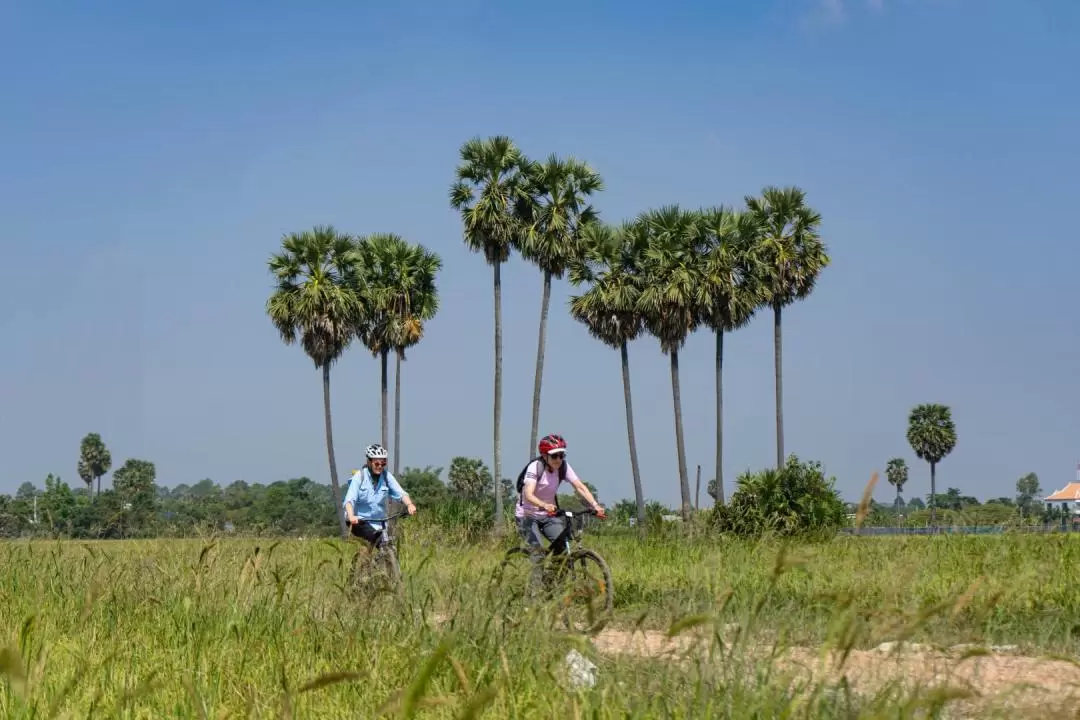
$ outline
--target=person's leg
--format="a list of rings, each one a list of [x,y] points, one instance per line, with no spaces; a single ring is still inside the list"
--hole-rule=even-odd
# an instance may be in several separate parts
[[[544,558],[544,549],[541,530],[536,519],[528,517],[519,518],[518,525],[519,534],[531,551],[530,559],[531,565],[529,592],[531,596],[542,584],[542,565]]]
[[[567,546],[565,542],[556,542],[566,527],[566,520],[563,516],[538,520],[539,532],[550,542],[551,558],[549,567],[550,571],[545,579],[548,583],[557,582],[562,576],[565,567],[564,562],[566,558]]]
[[[351,534],[355,537],[359,538],[368,542],[373,549],[381,539],[381,532],[373,526],[365,521],[362,520],[351,526]]]

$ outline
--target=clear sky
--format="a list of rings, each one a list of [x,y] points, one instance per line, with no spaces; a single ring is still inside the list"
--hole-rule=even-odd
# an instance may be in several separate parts
[[[101,432],[118,467],[130,456],[154,461],[160,483],[270,481],[303,475],[328,483],[320,374],[299,348],[283,346],[264,312],[271,283],[265,262],[284,234],[327,222],[353,234],[393,230],[442,254],[442,309],[404,367],[403,463],[447,466],[453,454],[491,458],[492,297],[490,268],[465,248],[448,196],[460,145],[473,135],[510,134],[529,155],[573,154],[595,164],[608,186],[597,202],[604,218],[616,222],[654,205],[738,203],[767,184],[799,184],[820,213],[833,261],[812,297],[786,312],[784,330],[786,450],[823,462],[849,499],[894,455],[912,465],[907,495],[928,493],[930,476],[905,443],[906,414],[919,402],[951,405],[960,442],[939,468],[939,485],[983,497],[1013,494],[1018,476],[1035,470],[1047,492],[1073,479],[1080,450],[1075,229],[1078,177],[1080,4],[1073,0],[748,0],[740,2],[400,2],[72,2],[10,0],[0,4],[0,232],[5,280],[0,285],[0,493],[55,472],[76,488],[78,442],[87,431]],[[573,466],[610,501],[632,495],[618,353],[592,340],[567,314],[565,281],[553,293],[540,431],[568,436]],[[771,317],[767,313],[726,341],[726,478],[775,462]],[[504,272],[504,474],[513,477],[526,460],[541,284],[540,273],[515,258]],[[645,337],[630,347],[638,442],[647,496],[674,504],[678,485],[669,369],[656,341]],[[340,471],[361,464],[363,447],[379,437],[378,362],[355,348],[334,368],[331,388]],[[713,335],[698,331],[681,354],[688,467],[713,475],[714,431]],[[887,501],[893,492],[883,479],[876,496]]]

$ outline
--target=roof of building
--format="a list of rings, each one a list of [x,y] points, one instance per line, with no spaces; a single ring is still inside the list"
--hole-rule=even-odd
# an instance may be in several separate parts
[[[1069,501],[1080,500],[1080,482],[1071,482],[1062,489],[1055,492],[1045,498],[1045,501]]]

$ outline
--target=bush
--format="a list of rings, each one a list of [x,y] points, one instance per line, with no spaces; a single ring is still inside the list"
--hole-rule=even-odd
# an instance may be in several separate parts
[[[737,479],[737,488],[729,504],[715,507],[712,520],[716,529],[744,537],[755,537],[769,533],[784,536],[791,536],[833,532],[845,522],[845,506],[834,486],[835,478],[825,479],[820,462],[814,461],[804,463],[792,454],[782,470],[768,469],[753,474],[746,472]]]

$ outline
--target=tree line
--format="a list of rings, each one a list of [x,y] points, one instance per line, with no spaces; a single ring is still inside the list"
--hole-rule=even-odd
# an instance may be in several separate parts
[[[777,468],[785,465],[782,378],[782,318],[784,308],[809,296],[830,259],[820,232],[821,215],[807,204],[805,191],[797,187],[766,187],[757,195],[744,197],[741,205],[690,209],[671,204],[645,210],[621,222],[605,222],[593,203],[605,186],[601,175],[584,160],[552,154],[542,161],[527,157],[508,136],[493,136],[464,142],[449,193],[449,204],[460,213],[463,242],[492,268],[494,314],[493,475],[502,477],[502,267],[516,253],[539,270],[542,282],[529,454],[536,446],[552,282],[566,277],[580,291],[570,299],[569,315],[586,326],[592,336],[620,351],[629,451],[638,521],[646,521],[646,506],[634,435],[628,347],[644,333],[655,337],[670,361],[681,513],[685,519],[693,510],[683,434],[678,355],[689,336],[704,326],[716,337],[716,451],[714,483],[718,504],[724,504],[722,367],[725,336],[749,324],[759,309],[773,311]],[[321,225],[309,231],[287,235],[269,265],[277,283],[266,309],[286,344],[299,343],[322,373],[327,447],[335,502],[341,497],[334,458],[329,369],[355,339],[382,360],[383,444],[387,445],[387,355],[396,353],[395,410],[400,411],[400,371],[405,348],[417,343],[438,308],[436,274],[441,265],[438,256],[397,236],[355,237]],[[493,490],[493,523],[501,528],[506,497]],[[399,412],[395,412],[394,463],[402,457]]]

